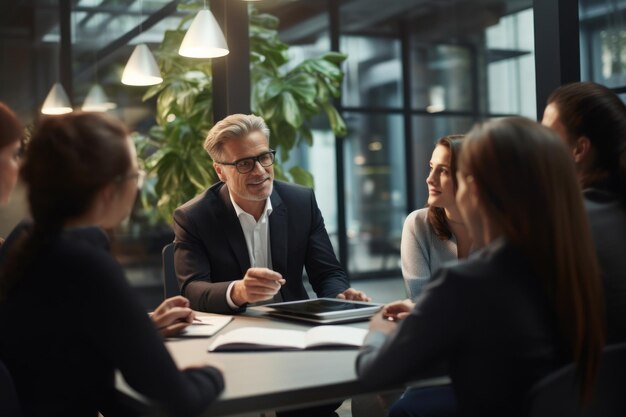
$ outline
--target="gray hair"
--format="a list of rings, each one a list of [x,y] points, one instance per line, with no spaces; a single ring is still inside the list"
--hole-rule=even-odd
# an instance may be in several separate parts
[[[224,144],[231,139],[240,139],[246,137],[250,132],[258,131],[265,135],[269,143],[270,132],[263,118],[252,114],[248,115],[242,114],[233,114],[223,119],[214,125],[209,132],[204,143],[204,148],[213,160],[218,162],[222,160],[223,153],[222,149]]]

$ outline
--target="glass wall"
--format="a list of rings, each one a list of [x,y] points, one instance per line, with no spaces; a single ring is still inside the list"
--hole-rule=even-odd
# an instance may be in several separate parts
[[[400,108],[402,104],[402,63],[400,53],[400,40],[391,38],[368,36],[355,36],[347,35],[341,37],[340,50],[349,56],[343,68],[345,75],[342,94],[342,104],[347,107],[390,107]]]
[[[347,264],[352,276],[382,275],[392,271],[398,275],[399,244],[404,218],[410,211],[423,206],[427,197],[425,181],[433,145],[438,138],[447,134],[464,133],[477,121],[493,116],[520,114],[535,117],[533,36],[531,3],[479,1],[471,7],[468,3],[426,2],[418,0],[398,0],[376,9],[375,1],[361,0],[340,2],[338,31],[340,51],[349,55],[344,68],[346,75],[341,103],[350,133],[344,140],[344,169]]]
[[[489,112],[493,114],[514,114],[521,115],[531,118],[536,118],[535,71],[533,27],[533,11],[529,9],[500,18],[500,23],[487,29],[486,36],[488,72]]]
[[[387,269],[398,270],[399,247],[402,225],[407,209],[406,196],[403,131],[403,121],[400,115],[345,113],[345,117],[350,134],[344,140],[345,197],[348,245],[349,249],[349,270],[353,273]]]
[[[622,0],[609,1],[591,0],[579,0],[581,68],[581,79],[596,82],[612,88],[621,88],[626,86],[626,1]]]
[[[399,240],[405,215],[425,204],[427,167],[434,142],[443,135],[466,132],[474,122],[491,117],[517,113],[535,118],[534,55],[532,0],[492,0],[458,1],[393,0],[381,6],[380,0],[263,0],[251,6],[280,18],[278,29],[281,40],[290,45],[288,67],[331,50],[333,45],[348,56],[342,68],[345,73],[341,97],[336,103],[348,126],[346,138],[335,138],[323,116],[312,121],[313,146],[303,145],[293,151],[285,168],[298,164],[313,173],[317,197],[335,248],[353,278],[370,275],[399,274]],[[116,108],[109,112],[125,121],[131,131],[147,132],[154,124],[155,101],[142,101],[147,88],[123,86],[120,82],[122,70],[136,43],[147,42],[154,52],[168,29],[175,29],[185,13],[177,12],[169,0],[81,0],[71,3],[70,94],[74,107],[79,109],[92,85],[100,84]],[[61,25],[58,0],[38,0],[34,2],[18,2],[15,7],[2,6],[0,48],[0,100],[10,103],[28,123],[38,119],[40,107],[53,82],[60,80],[62,71]],[[585,39],[584,51],[590,64],[583,72],[587,78],[623,86],[624,59],[620,49],[623,42],[622,1],[609,3],[597,1],[581,0],[581,39]],[[132,218],[115,243],[130,273],[160,275],[160,248],[172,235],[168,224],[149,233],[142,232],[137,218]],[[140,35],[123,38],[129,31],[140,26]],[[23,216],[24,206],[14,211]],[[1,209],[1,220],[7,209]]]

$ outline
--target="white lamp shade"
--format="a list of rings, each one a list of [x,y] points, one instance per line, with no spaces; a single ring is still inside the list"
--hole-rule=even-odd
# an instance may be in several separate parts
[[[45,100],[42,107],[41,111],[43,114],[54,115],[58,115],[73,112],[68,96],[63,87],[60,83],[55,83],[52,87]]]
[[[445,90],[443,86],[439,85],[431,86],[429,92],[430,104],[426,108],[427,112],[432,113],[442,112],[446,109],[445,104]]]
[[[124,69],[121,80],[123,84],[138,86],[146,86],[158,84],[163,81],[157,64],[151,52],[146,44],[138,44],[135,48],[128,61]]]
[[[203,9],[195,17],[183,40],[179,49],[179,55],[194,58],[214,58],[224,56],[229,53],[228,47],[223,33],[212,13],[209,10]]]
[[[102,112],[116,108],[116,103],[110,102],[103,88],[98,84],[94,84],[90,89],[86,97],[82,107],[82,111],[98,112]]]

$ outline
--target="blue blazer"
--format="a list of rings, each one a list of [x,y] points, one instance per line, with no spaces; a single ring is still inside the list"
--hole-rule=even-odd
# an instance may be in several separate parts
[[[219,182],[200,195],[180,207],[174,212],[175,248],[175,267],[182,294],[190,300],[192,309],[210,312],[228,314],[239,311],[231,309],[226,300],[226,289],[232,281],[242,279],[250,265],[249,256],[243,232],[228,193],[228,189],[223,182]],[[273,269],[281,274],[286,281],[281,290],[283,301],[290,301],[309,298],[301,280],[304,267],[317,297],[333,297],[350,287],[348,277],[336,258],[312,189],[275,181],[270,199],[273,209],[269,219],[271,256]]]

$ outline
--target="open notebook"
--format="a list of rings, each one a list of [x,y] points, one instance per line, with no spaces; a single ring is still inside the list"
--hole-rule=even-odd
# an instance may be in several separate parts
[[[239,328],[220,335],[209,346],[209,351],[240,351],[271,350],[295,350],[321,348],[357,348],[362,345],[368,330],[344,326],[316,326],[305,331],[300,330],[273,329],[249,327]]]
[[[232,316],[221,316],[196,316],[195,321],[180,334],[177,336],[184,337],[208,337],[212,336],[228,324],[233,319]]]

